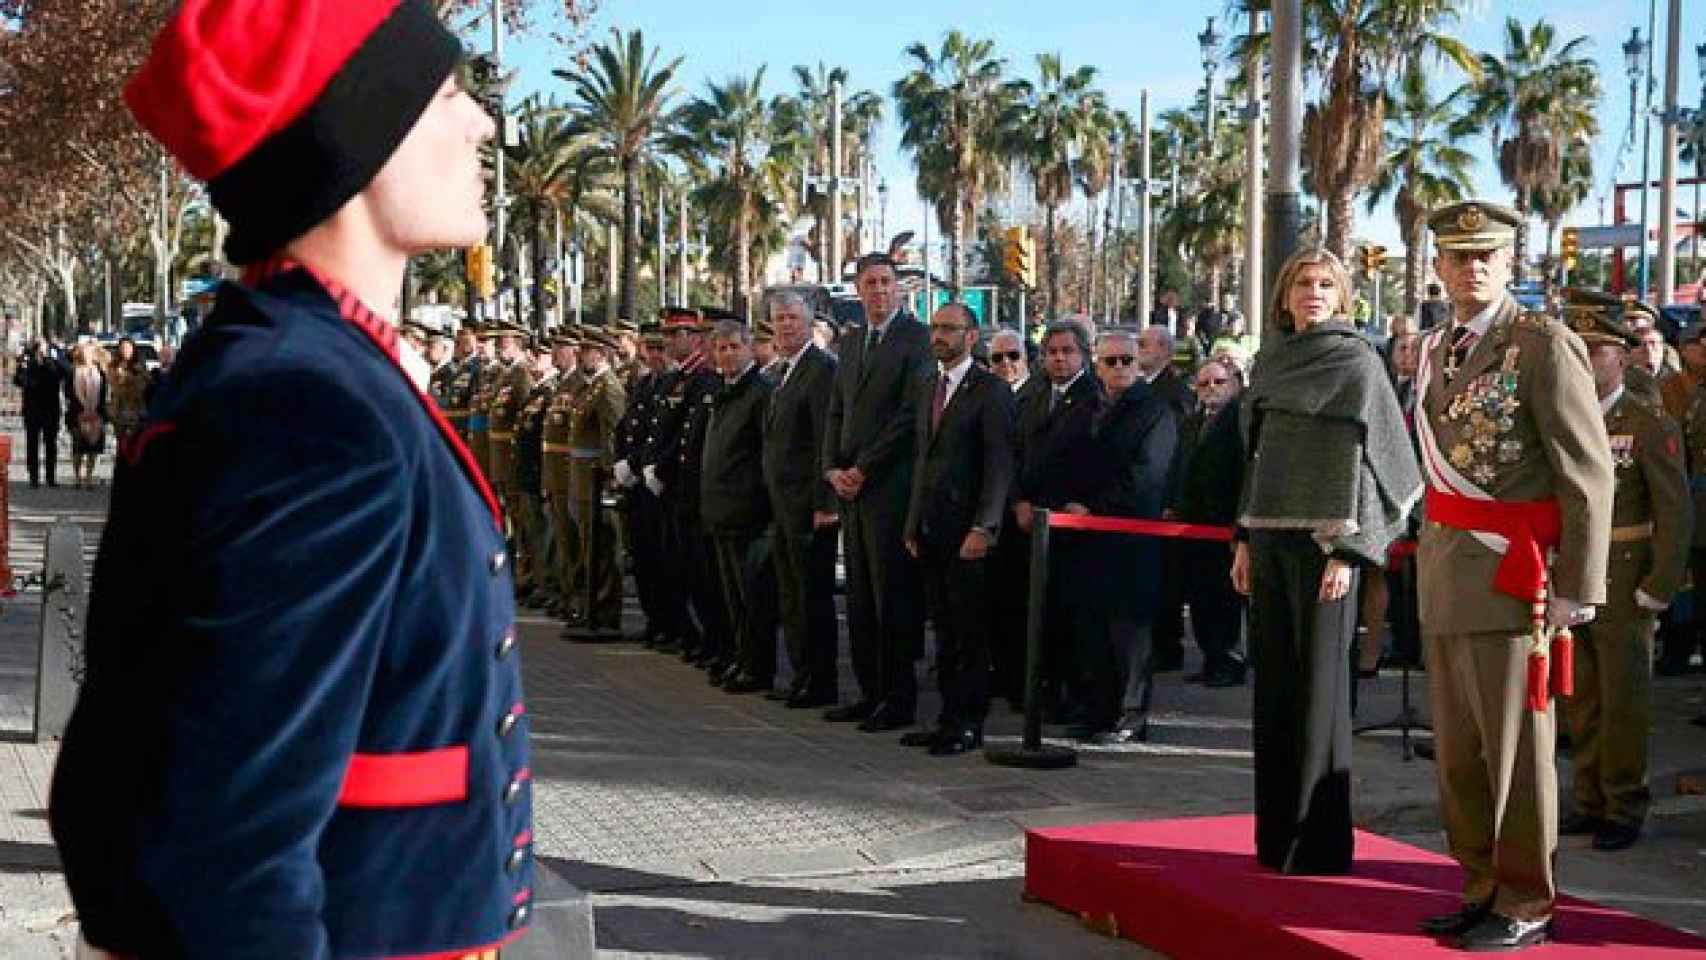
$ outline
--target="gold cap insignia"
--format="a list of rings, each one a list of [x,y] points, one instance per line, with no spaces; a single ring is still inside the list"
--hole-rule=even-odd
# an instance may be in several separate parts
[[[1486,215],[1478,206],[1468,206],[1457,215],[1457,225],[1460,230],[1469,232],[1480,231],[1486,224]]]

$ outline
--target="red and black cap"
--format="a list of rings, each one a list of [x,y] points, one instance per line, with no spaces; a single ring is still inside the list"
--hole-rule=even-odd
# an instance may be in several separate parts
[[[369,183],[407,135],[462,57],[462,47],[423,0],[184,0],[156,38],[147,60],[123,90],[126,102],[137,121],[197,178],[207,183],[213,204],[231,225],[225,255],[241,266],[263,260],[335,213]]]

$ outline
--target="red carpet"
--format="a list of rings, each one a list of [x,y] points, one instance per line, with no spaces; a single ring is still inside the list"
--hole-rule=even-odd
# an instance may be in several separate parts
[[[1358,830],[1354,875],[1346,877],[1282,877],[1258,866],[1254,858],[1252,816],[1228,816],[1143,822],[1119,822],[1030,831],[1027,837],[1026,896],[1083,916],[1090,924],[1182,960],[1193,958],[1314,958],[1376,957],[1382,960],[1469,956],[1414,931],[1423,916],[1453,910],[1460,896],[1462,872],[1449,858]],[[1558,942],[1522,951],[1523,960],[1569,960],[1573,958],[1648,960],[1706,956],[1706,940],[1615,910],[1564,897],[1554,926]]]

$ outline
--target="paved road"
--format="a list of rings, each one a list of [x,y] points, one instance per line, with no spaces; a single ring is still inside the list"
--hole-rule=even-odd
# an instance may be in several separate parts
[[[1020,902],[1023,827],[1120,818],[1185,816],[1247,811],[1251,802],[1249,690],[1205,690],[1167,674],[1159,683],[1152,743],[1084,750],[1075,769],[1039,774],[992,767],[976,756],[938,760],[897,746],[892,735],[867,735],[758,698],[725,695],[677,660],[625,645],[586,646],[561,642],[555,625],[527,615],[520,623],[536,772],[536,848],[544,864],[596,894],[600,951],[611,956],[858,957],[889,955],[948,957],[1146,957],[1136,946],[1104,940],[1051,908]],[[1605,855],[1567,839],[1560,860],[1568,890],[1706,933],[1706,798],[1674,796],[1675,770],[1706,765],[1706,732],[1685,723],[1702,708],[1700,679],[1659,681],[1654,767],[1658,797],[1649,839],[1628,854]],[[41,815],[53,746],[0,741],[0,958],[66,956],[71,920]],[[1357,742],[1354,772],[1358,823],[1366,828],[1439,849],[1431,766],[1401,761],[1394,737],[1367,737]],[[0,728],[27,729],[34,656],[32,593],[0,606]],[[102,492],[28,490],[13,466],[13,564],[38,563],[47,517],[67,513],[98,534]],[[1392,674],[1364,688],[1363,716],[1380,718],[1396,712],[1399,679]],[[990,739],[1017,738],[1020,718],[1001,708],[991,720]],[[934,698],[927,695],[920,716],[933,716]]]

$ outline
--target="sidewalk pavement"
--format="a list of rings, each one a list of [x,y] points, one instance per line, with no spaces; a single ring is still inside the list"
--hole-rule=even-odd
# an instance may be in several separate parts
[[[1093,934],[1068,915],[1021,900],[1024,828],[1102,820],[1223,814],[1251,810],[1249,687],[1212,691],[1168,673],[1159,679],[1150,743],[1082,748],[1077,768],[1034,773],[991,766],[976,755],[941,760],[896,745],[896,734],[872,735],[752,696],[725,695],[680,661],[625,644],[581,645],[560,641],[555,623],[524,613],[521,628],[535,780],[535,848],[542,865],[594,894],[601,956],[826,957],[1143,957],[1152,953]],[[1675,796],[1676,771],[1706,765],[1706,732],[1686,722],[1702,709],[1702,680],[1658,680],[1653,765],[1656,800],[1648,833],[1631,852],[1595,853],[1581,837],[1563,841],[1559,869],[1567,892],[1706,933],[1706,797]],[[0,956],[22,960],[67,956],[73,922],[41,816],[54,747],[8,742],[0,751]],[[1401,760],[1396,734],[1358,737],[1353,768],[1357,825],[1436,850],[1441,849],[1432,766]],[[35,645],[31,597],[27,592],[0,610],[0,725],[27,729]],[[41,515],[69,509],[97,530],[102,494],[21,490],[14,465],[13,559],[40,554]],[[1365,721],[1397,713],[1399,679],[1389,673],[1364,687],[1360,715]],[[1021,719],[999,703],[987,729],[993,742],[1016,741]],[[925,695],[919,717],[933,717],[936,697]],[[1414,676],[1414,697],[1422,701],[1423,677]],[[844,663],[843,693],[855,690]]]

